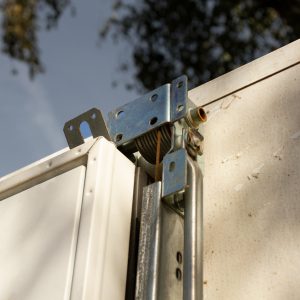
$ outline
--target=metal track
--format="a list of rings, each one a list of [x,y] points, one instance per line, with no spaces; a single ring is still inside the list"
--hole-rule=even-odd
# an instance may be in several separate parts
[[[188,157],[187,162],[187,177],[188,187],[185,193],[184,200],[185,205],[184,214],[184,266],[183,287],[184,285],[183,296],[183,300],[201,300],[203,297],[203,185],[203,177],[199,166],[197,162]]]
[[[144,188],[141,216],[141,224],[136,286],[136,300],[201,300],[203,291],[202,288],[203,276],[202,272],[203,260],[203,239],[202,182],[203,178],[199,165],[192,158],[187,157],[187,186],[184,196],[185,209],[184,210],[184,218],[169,208],[163,201],[161,195],[161,182],[156,182]]]

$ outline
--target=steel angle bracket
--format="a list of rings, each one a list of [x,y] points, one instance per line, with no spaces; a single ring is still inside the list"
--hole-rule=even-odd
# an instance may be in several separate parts
[[[80,115],[66,122],[63,130],[68,143],[70,149],[78,146],[84,143],[84,139],[81,133],[80,129],[80,125],[84,122],[88,123],[93,137],[95,138],[99,136],[104,136],[107,140],[111,140],[103,117],[101,111],[95,108],[93,108]]]
[[[174,122],[182,118],[186,115],[187,110],[188,94],[188,80],[186,75],[183,75],[172,81],[171,86],[171,121]]]
[[[177,193],[183,193],[187,185],[187,155],[186,150],[182,148],[176,151],[166,155],[163,160],[163,165],[162,188],[162,198],[167,197]]]
[[[174,80],[171,84],[166,84],[137,99],[118,108],[110,112],[108,118],[108,125],[110,136],[117,146],[123,145],[148,132],[161,126],[166,123],[172,123],[184,117],[187,111],[187,77],[184,75]]]

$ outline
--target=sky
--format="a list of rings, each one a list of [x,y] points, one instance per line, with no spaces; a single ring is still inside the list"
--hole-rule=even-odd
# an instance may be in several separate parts
[[[127,43],[123,42],[116,45],[109,38],[99,44],[98,32],[101,26],[110,15],[111,11],[112,0],[97,0],[83,1],[77,0],[73,2],[76,8],[76,14],[73,18],[68,10],[62,17],[57,28],[49,32],[41,31],[39,35],[39,40],[42,58],[46,68],[46,73],[38,76],[33,81],[29,79],[27,67],[13,62],[5,56],[0,54],[0,88],[1,92],[0,129],[1,144],[0,153],[0,177],[27,165],[67,146],[63,131],[63,126],[65,122],[93,107],[100,108],[105,115],[111,110],[138,97],[137,92],[127,90],[122,82],[126,81],[126,77],[132,77],[133,72],[123,73],[118,70],[118,66],[122,61],[130,59],[131,49]],[[12,75],[11,70],[15,66],[18,70],[18,76]],[[119,83],[118,87],[112,87],[112,83],[116,79]]]

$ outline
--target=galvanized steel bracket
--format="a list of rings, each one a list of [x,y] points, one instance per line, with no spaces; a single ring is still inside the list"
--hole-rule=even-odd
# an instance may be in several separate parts
[[[127,277],[127,295],[135,295],[135,300],[152,299],[164,299],[169,300],[178,299],[202,299],[202,268],[202,176],[200,168],[196,162],[198,155],[202,155],[202,136],[198,131],[199,125],[207,119],[203,108],[197,108],[188,100],[187,87],[187,77],[184,75],[156,89],[137,99],[114,110],[109,113],[107,126],[100,111],[94,108],[65,123],[64,132],[70,148],[74,148],[85,142],[80,130],[80,125],[84,122],[88,123],[93,137],[103,136],[110,140],[128,157],[139,151],[142,157],[149,163],[142,165],[147,172],[147,164],[155,164],[155,176],[148,181],[155,179],[154,183],[145,186],[143,196],[139,195],[141,187],[137,183],[136,192],[137,201],[134,216],[135,220],[132,225],[130,241],[131,245],[128,273],[136,273],[136,280]],[[139,215],[140,221],[140,230],[137,226]],[[160,183],[161,167],[162,158],[162,179]],[[145,178],[143,186],[147,183],[149,178]],[[156,159],[152,161],[153,154]],[[151,178],[151,170],[148,169]]]
[[[95,138],[99,136],[104,136],[107,140],[111,140],[103,117],[101,111],[95,108],[93,108],[80,115],[66,122],[63,130],[68,143],[70,149],[78,146],[84,143],[84,139],[82,135],[80,130],[80,126],[83,122],[87,122],[90,128],[93,137]]]
[[[176,193],[184,193],[187,183],[187,155],[186,150],[182,148],[176,151],[166,155],[163,160],[163,165],[162,188],[162,197],[167,197]]]
[[[186,115],[187,107],[187,77],[184,75],[174,80],[171,84],[166,84],[137,99],[118,108],[110,112],[108,118],[108,127],[111,138],[115,143],[118,146],[125,144],[146,133],[161,126],[166,123],[174,122],[182,118]]]

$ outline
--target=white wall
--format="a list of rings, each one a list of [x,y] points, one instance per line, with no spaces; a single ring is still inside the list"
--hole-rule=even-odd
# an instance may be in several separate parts
[[[190,91],[189,97],[199,105],[204,105],[208,113],[208,122],[204,125],[205,145],[204,210],[205,226],[204,283],[204,299],[241,300],[246,299],[295,300],[300,298],[300,132],[300,40],[215,80]]]

